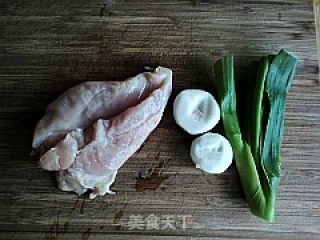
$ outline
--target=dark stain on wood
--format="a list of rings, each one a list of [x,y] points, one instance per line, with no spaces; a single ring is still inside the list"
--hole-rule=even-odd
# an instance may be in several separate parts
[[[100,17],[106,16],[110,16],[109,17],[113,15],[112,8],[113,6],[116,2],[116,0],[108,0],[104,2],[107,2],[102,5],[104,6],[100,8]]]
[[[198,6],[197,7],[202,5],[206,5],[210,3],[210,0],[193,0],[193,2],[194,6]]]
[[[59,218],[57,217],[55,221],[52,224],[50,230],[50,237],[51,239],[55,239],[58,238],[60,232],[59,225]]]
[[[168,176],[163,176],[159,175],[156,173],[153,174],[149,176],[151,177],[137,179],[136,182],[136,191],[141,192],[145,191],[146,190],[154,190],[158,189],[162,182],[166,179],[168,179]]]
[[[88,228],[83,234],[82,232],[81,239],[82,240],[88,240],[90,236],[91,232],[91,228]]]
[[[50,226],[50,227],[49,231],[45,234],[45,239],[52,240],[59,239],[59,236],[64,235],[66,233],[67,233],[69,225],[69,221],[67,221],[62,224],[59,220],[59,216],[57,216],[57,217],[54,221]]]
[[[248,14],[253,12],[252,8],[248,6],[244,6],[246,7],[243,7],[243,12],[246,14]]]
[[[294,40],[299,40],[303,39],[303,35],[300,33],[292,33],[292,36]]]
[[[57,239],[59,231],[58,230],[58,225],[55,221],[53,224],[52,223],[49,231],[47,235],[46,234],[46,239],[51,240]]]
[[[79,198],[77,198],[72,208],[71,209],[70,214],[71,214],[75,211],[77,207],[79,202]]]
[[[117,230],[119,230],[121,227],[120,223],[119,225],[121,219],[124,214],[124,208],[120,209],[117,209],[115,215],[114,220],[113,218],[113,223],[116,224],[117,224],[116,229]]]
[[[68,231],[69,223],[68,221],[64,223],[63,226],[63,232],[66,233]]]
[[[145,174],[144,172],[139,172],[139,176],[136,179],[136,191],[138,192],[142,192],[146,190],[154,190],[158,189],[163,181],[169,178],[169,176],[167,176],[163,175],[163,171],[166,167],[167,166],[169,161],[165,162],[164,160],[160,160],[157,167],[150,168],[146,175]],[[159,152],[155,158],[159,159],[160,153]]]
[[[80,214],[84,214],[85,202],[85,201],[86,200],[82,199],[80,207]]]

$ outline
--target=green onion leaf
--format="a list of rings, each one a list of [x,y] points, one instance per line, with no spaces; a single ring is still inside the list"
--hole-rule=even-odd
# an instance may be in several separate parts
[[[246,132],[242,135],[238,121],[235,84],[233,55],[229,55],[220,60],[215,64],[215,68],[222,119],[226,135],[230,142],[234,152],[237,168],[245,195],[252,213],[268,221],[273,221],[275,214],[275,206],[276,194],[280,179],[280,168],[281,164],[280,153],[280,147],[283,134],[284,122],[284,115],[286,98],[294,76],[297,63],[297,59],[282,49],[276,56],[270,56],[262,58],[258,69],[257,78],[252,99],[247,100],[251,107],[250,111],[246,112],[246,116],[252,116],[249,119],[251,126],[244,129],[251,132]]]

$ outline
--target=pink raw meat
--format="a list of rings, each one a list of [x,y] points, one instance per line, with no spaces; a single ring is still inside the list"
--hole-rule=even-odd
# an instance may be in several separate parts
[[[70,89],[47,107],[45,116],[38,123],[34,133],[33,146],[40,154],[40,165],[44,170],[57,171],[57,179],[59,188],[64,191],[73,191],[80,195],[91,188],[90,198],[111,193],[110,186],[114,181],[118,170],[126,161],[141,146],[148,136],[159,124],[172,89],[172,70],[159,66],[153,73],[146,72],[122,82],[86,82]]]

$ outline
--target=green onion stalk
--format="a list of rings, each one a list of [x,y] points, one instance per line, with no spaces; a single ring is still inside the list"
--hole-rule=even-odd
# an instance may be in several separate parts
[[[280,180],[280,173],[281,163],[280,148],[283,135],[284,123],[285,104],[288,92],[295,74],[297,59],[287,52],[282,49],[276,56],[262,57],[257,71],[253,89],[254,89],[251,99],[247,99],[246,115],[245,132],[241,131],[237,114],[237,100],[235,86],[234,61],[233,55],[226,56],[215,64],[215,70],[218,89],[218,93],[222,119],[226,135],[232,146],[235,157],[237,170],[239,174],[242,186],[250,209],[252,213],[270,222],[274,221],[275,215],[276,195]]]

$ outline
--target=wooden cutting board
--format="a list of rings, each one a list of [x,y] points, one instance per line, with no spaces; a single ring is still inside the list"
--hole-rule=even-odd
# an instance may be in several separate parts
[[[0,4],[0,224],[0,239],[127,239],[133,234],[135,238],[148,239],[184,239],[194,237],[252,238],[267,239],[319,239],[320,229],[320,84],[318,76],[319,71],[316,50],[316,36],[312,1],[291,0],[253,1],[249,0],[183,1],[108,1],[84,0],[56,1],[38,0],[30,2],[2,0]],[[194,168],[188,155],[190,144],[194,137],[189,136],[176,126],[172,118],[172,101],[178,92],[186,88],[202,88],[215,94],[215,81],[212,67],[214,62],[227,53],[235,53],[239,88],[246,88],[245,78],[249,63],[263,55],[277,52],[282,47],[293,52],[299,59],[298,71],[289,96],[286,111],[286,127],[282,149],[282,179],[277,202],[277,217],[275,223],[269,224],[252,215],[244,198],[235,167],[220,175],[208,175]],[[121,169],[112,190],[119,192],[116,196],[107,196],[91,201],[85,196],[79,198],[73,194],[58,191],[52,173],[40,170],[35,160],[29,157],[33,130],[48,104],[68,88],[84,81],[99,81],[122,80],[137,73],[147,64],[158,64],[172,68],[174,72],[174,91],[161,123],[141,148]],[[165,217],[172,221],[169,227],[164,224]],[[214,130],[221,132],[221,125]]]

